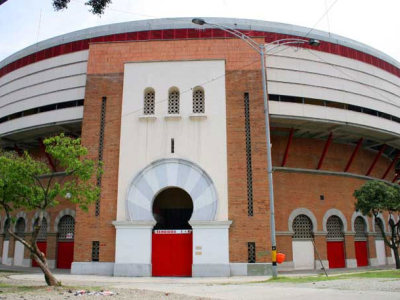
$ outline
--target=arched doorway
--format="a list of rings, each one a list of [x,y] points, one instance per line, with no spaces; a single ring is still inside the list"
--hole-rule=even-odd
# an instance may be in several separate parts
[[[20,242],[16,240],[15,242],[14,255],[14,265],[17,266],[23,266],[24,252],[24,245]],[[22,238],[24,238],[25,232],[26,223],[24,218],[21,217],[17,220],[15,228],[17,230],[15,231],[16,235]]]
[[[39,250],[44,253],[45,257],[47,253],[47,227],[48,227],[46,218],[44,218],[43,217],[41,226],[37,240],[37,245]],[[32,257],[32,267],[38,267],[38,265],[34,259]],[[35,221],[34,226],[35,229],[38,225],[39,219],[38,217]]]
[[[193,202],[189,194],[181,188],[171,187],[161,191],[154,199],[152,210],[154,218],[157,222],[154,228],[152,238],[152,276],[191,276],[192,272],[192,248],[193,240],[191,227],[188,222],[193,214]]]
[[[57,246],[57,268],[64,269],[70,269],[73,261],[74,243],[74,233],[75,221],[73,217],[69,215],[64,215],[60,220],[58,225]]]
[[[368,266],[367,240],[366,223],[363,217],[359,216],[355,219],[354,225],[355,233],[355,248],[357,264],[358,267],[364,266]]]
[[[292,227],[294,232],[292,244],[294,268],[299,270],[310,269],[314,269],[315,263],[314,255],[313,236],[313,225],[311,220],[307,215],[301,214],[294,218]]]
[[[326,226],[328,231],[327,238],[327,253],[329,264],[329,268],[344,268],[345,266],[344,240],[343,223],[338,216],[332,216],[328,218]]]
[[[386,263],[386,255],[384,239],[380,228],[381,225],[384,230],[385,228],[384,224],[382,220],[382,219],[378,217],[379,218],[375,218],[374,226],[375,232],[375,241],[376,253],[379,265],[385,265]]]

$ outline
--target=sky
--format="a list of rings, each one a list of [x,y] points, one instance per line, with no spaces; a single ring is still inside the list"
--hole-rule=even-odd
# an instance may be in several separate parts
[[[52,0],[10,0],[0,6],[0,61],[12,54],[28,46],[55,36],[78,30],[95,26],[137,20],[168,17],[226,17],[254,19],[293,24],[321,30],[344,36],[366,44],[386,53],[400,62],[400,0],[251,0],[167,0],[114,0],[102,17],[94,16],[88,11],[89,7],[84,5],[85,0],[71,0],[68,9],[58,12],[53,11]],[[325,17],[324,13],[332,6],[328,13]]]

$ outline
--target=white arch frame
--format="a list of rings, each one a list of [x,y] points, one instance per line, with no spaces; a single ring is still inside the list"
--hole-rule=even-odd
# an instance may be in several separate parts
[[[16,232],[16,227],[17,223],[20,218],[23,218],[25,222],[25,228],[24,232],[27,232],[27,229],[29,225],[27,217],[27,214],[25,212],[21,211],[16,215],[15,220],[16,220],[13,226],[13,232]]]
[[[336,216],[340,218],[342,222],[343,226],[343,232],[347,232],[348,227],[346,218],[343,213],[339,210],[335,208],[334,208],[327,210],[323,217],[323,231],[327,232],[327,222],[330,216]]]
[[[206,98],[205,91],[204,87],[200,86],[197,86],[193,88],[192,93],[192,112],[195,113],[193,110],[194,110],[194,103],[195,99],[194,98],[195,94],[197,91],[201,91],[203,95],[203,104],[202,102],[203,108],[203,112],[195,112],[201,114],[202,114],[206,113],[205,106],[205,102]]]
[[[67,215],[68,215],[72,216],[75,221],[76,217],[76,212],[73,210],[69,208],[67,208],[61,211],[60,211],[56,218],[54,222],[54,232],[58,233],[58,225],[61,218]],[[50,227],[49,225],[48,228]]]
[[[175,158],[169,158],[155,161],[146,167],[135,176],[128,189],[125,201],[128,221],[154,221],[152,210],[153,203],[156,196],[161,191],[171,187],[177,187],[186,191],[190,196],[193,202],[193,212],[190,221],[211,221],[215,219],[218,205],[218,195],[214,184],[211,178],[206,171],[196,164],[187,160]]]
[[[50,214],[49,216],[48,212],[44,211],[43,213],[43,217],[46,219],[47,225],[47,232],[50,232],[50,226],[51,228],[50,219]],[[39,218],[40,212],[41,211],[36,211],[34,215],[31,220],[31,231],[35,230],[34,229],[34,224],[37,218]]]
[[[305,215],[311,219],[313,226],[313,230],[314,234],[317,230],[318,232],[318,225],[317,220],[315,216],[309,209],[305,208],[298,208],[294,210],[293,210],[288,219],[288,226],[289,232],[290,232],[294,233],[293,226],[293,222],[295,218],[299,215]]]
[[[354,228],[355,219],[359,216],[363,218],[366,224],[366,232],[369,233],[370,231],[370,225],[367,217],[363,215],[360,211],[355,211],[352,216],[351,221],[351,226],[352,232],[355,232],[355,226]]]

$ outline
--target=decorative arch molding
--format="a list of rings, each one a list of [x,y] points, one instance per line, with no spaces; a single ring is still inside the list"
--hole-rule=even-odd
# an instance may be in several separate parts
[[[27,230],[27,228],[29,224],[28,222],[26,213],[22,211],[21,211],[16,215],[15,220],[16,220],[13,226],[13,232],[16,232],[16,227],[17,223],[20,218],[23,218],[25,222],[25,233]]]
[[[50,214],[49,216],[48,212],[44,211],[43,213],[43,217],[46,219],[47,225],[47,232],[50,232]],[[34,228],[34,224],[37,218],[39,218],[40,212],[41,211],[36,211],[34,215],[31,220],[31,230],[32,232]]]
[[[355,219],[359,216],[363,218],[366,224],[366,231],[369,232],[370,232],[370,225],[367,217],[362,214],[361,212],[357,211],[355,211],[352,216],[351,221],[351,228],[352,232],[355,232],[354,223],[355,223]]]
[[[293,227],[293,222],[295,218],[299,215],[305,215],[310,218],[311,222],[312,220],[313,228],[313,232],[314,232],[318,231],[317,220],[315,216],[309,209],[305,208],[296,208],[290,215],[288,221],[288,226],[289,232],[294,232]]]
[[[135,176],[127,192],[126,201],[127,216],[130,221],[154,221],[152,210],[153,201],[160,191],[170,187],[177,187],[186,191],[190,196],[193,202],[193,213],[190,221],[211,221],[215,219],[217,209],[218,199],[217,191],[213,182],[209,175],[200,167],[196,164],[187,160],[174,158],[156,160],[146,167]]]
[[[348,229],[347,221],[344,215],[340,210],[334,208],[327,210],[323,217],[323,231],[327,232],[327,225],[326,225],[329,218],[329,217],[334,216],[336,216],[340,218],[342,222],[343,226],[343,230],[345,233]]]
[[[58,232],[58,225],[61,218],[67,215],[69,215],[73,217],[75,221],[76,216],[76,212],[73,210],[69,208],[68,208],[59,212],[59,213],[56,218],[54,222],[54,232]],[[50,227],[49,225],[48,228]]]

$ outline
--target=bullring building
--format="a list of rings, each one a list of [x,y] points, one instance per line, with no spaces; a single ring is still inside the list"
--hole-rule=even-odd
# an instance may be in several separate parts
[[[71,203],[63,202],[45,215],[46,224],[39,237],[39,247],[46,253],[51,267],[71,269],[71,273],[125,276],[226,276],[268,274],[270,270],[270,219],[263,98],[260,56],[249,45],[221,30],[192,24],[190,18],[138,21],[95,27],[55,37],[23,49],[0,62],[0,146],[4,149],[27,150],[52,162],[41,149],[42,138],[62,132],[81,138],[91,158],[103,160],[105,172],[97,183],[101,189],[101,196],[86,214]],[[396,169],[400,146],[400,63],[382,52],[350,39],[320,31],[286,24],[251,20],[210,18],[209,22],[232,27],[250,36],[260,45],[286,38],[312,38],[320,41],[319,47],[313,48],[307,45],[278,46],[269,51],[266,60],[272,147],[277,250],[287,256],[278,269],[285,270],[330,268],[352,268],[393,264],[392,254],[377,233],[374,220],[354,210],[353,192],[369,179],[398,183]],[[3,214],[1,218],[0,252],[2,265],[33,266],[28,252],[4,231],[10,223]],[[28,239],[39,214],[34,211],[15,211],[16,222],[11,229]],[[388,215],[383,214],[378,217],[387,225]]]

